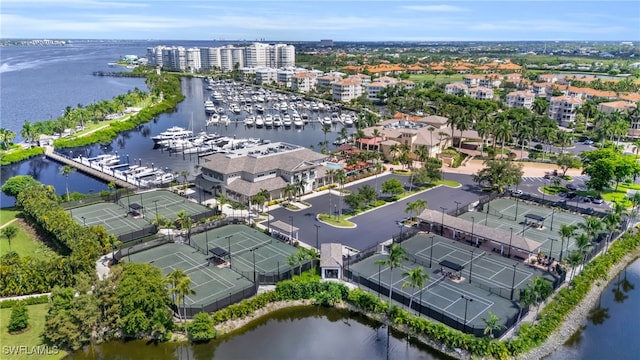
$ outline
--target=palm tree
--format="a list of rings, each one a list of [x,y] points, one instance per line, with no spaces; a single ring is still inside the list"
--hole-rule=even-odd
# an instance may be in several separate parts
[[[229,200],[225,195],[221,194],[222,195],[219,195],[217,200],[219,208],[220,213],[222,213],[225,203],[226,205],[229,201]]]
[[[187,276],[185,271],[181,269],[175,269],[167,275],[165,279],[165,283],[169,284],[171,287],[170,291],[172,295],[172,300],[175,304],[176,301],[174,289],[176,289],[180,280],[186,276]]]
[[[270,193],[267,189],[261,188],[258,193],[254,196],[254,201],[261,204],[262,211],[264,212],[265,203],[269,201],[270,199]],[[256,200],[256,196],[258,199],[260,200]]]
[[[570,238],[574,237],[577,229],[575,225],[562,224],[560,229],[558,233],[559,233],[560,236],[563,243],[564,243],[565,239],[567,242],[567,249],[569,246],[568,242]],[[563,248],[562,250],[561,248],[561,254],[562,252]]]
[[[613,236],[615,232],[619,227],[622,221],[622,217],[619,213],[614,210],[609,212],[603,219],[603,227],[607,230],[608,234],[606,241],[606,245],[613,240]]]
[[[295,195],[298,191],[298,189],[295,184],[287,184],[284,189],[284,194],[288,201],[292,201],[291,200]]]
[[[343,197],[344,185],[347,179],[345,171],[341,169],[338,169],[336,173],[336,178],[340,186],[341,190],[341,194],[339,195],[338,214],[338,219],[341,219],[342,215],[342,205]]]
[[[423,199],[416,199],[413,204],[415,208],[416,215],[419,215],[424,210],[428,208],[427,201]]]
[[[594,216],[590,216],[585,219],[585,222],[579,224],[578,227],[584,231],[588,237],[590,241],[594,241],[595,236],[604,228],[604,224],[602,220]]]
[[[409,280],[404,282],[402,285],[403,290],[406,287],[411,287],[415,293],[415,289],[419,289],[420,293],[420,306],[422,303],[422,293],[425,283],[429,278],[428,274],[425,274],[422,267],[417,267],[403,273],[403,276],[409,278]],[[415,294],[411,294],[410,298],[409,309],[413,308],[412,307],[412,302]]]
[[[68,185],[68,178],[70,174],[76,171],[76,168],[70,165],[66,165],[62,167],[61,172],[65,177],[66,193],[67,197],[67,201],[71,201],[70,200]]]
[[[1,235],[7,238],[8,242],[9,252],[11,252],[11,243],[12,239],[16,237],[18,232],[18,228],[16,226],[12,225],[8,225],[1,230]]]
[[[487,332],[492,339],[494,336],[493,332],[497,330],[505,329],[507,327],[506,326],[500,323],[499,324],[500,319],[499,317],[489,310],[488,313],[489,318],[484,318],[482,319],[484,322],[486,326],[484,330],[484,334],[487,335]]]
[[[532,288],[536,296],[536,300],[538,304],[538,309],[543,302],[553,293],[553,288],[550,282],[543,278],[539,276],[532,280]]]
[[[177,294],[177,298],[180,299],[184,310],[184,317],[182,318],[183,324],[186,319],[186,308],[185,299],[187,295],[193,295],[197,293],[191,288],[191,280],[188,275],[183,276],[177,284],[178,285],[174,289]]]
[[[410,220],[413,220],[413,216],[411,216],[416,210],[415,204],[411,202],[407,202],[406,204],[405,213],[411,214],[410,215]]]
[[[382,163],[377,161],[375,164],[376,175],[375,176],[375,189],[377,193],[379,191],[378,186],[378,176],[381,171],[382,171],[383,167]]]
[[[577,268],[582,262],[584,256],[580,250],[576,250],[569,253],[567,257],[567,263],[572,269],[570,280],[570,282],[573,278]]]
[[[374,263],[377,265],[388,266],[390,275],[389,290],[389,305],[391,302],[392,293],[393,287],[393,270],[401,265],[403,261],[407,259],[406,253],[405,249],[398,244],[394,242],[389,249],[388,259],[378,260]]]
[[[187,230],[187,241],[190,242],[190,240],[191,228],[193,224],[193,220],[191,218],[186,212],[185,210],[182,210],[177,213],[177,217],[176,221],[180,227],[181,230]]]
[[[301,197],[304,193],[307,182],[301,177],[296,181],[295,185],[299,200],[301,200]]]

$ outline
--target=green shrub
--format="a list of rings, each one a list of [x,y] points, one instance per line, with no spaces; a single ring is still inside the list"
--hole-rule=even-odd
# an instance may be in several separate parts
[[[202,312],[197,314],[193,317],[193,321],[187,325],[187,330],[189,339],[194,342],[202,342],[207,341],[212,339],[216,337],[216,332],[214,328],[214,324],[213,320],[209,314],[204,312]]]
[[[32,157],[38,156],[44,154],[44,148],[40,147],[32,147],[28,149],[20,149],[9,152],[1,152],[0,157],[0,165],[6,165],[22,161]]]
[[[17,304],[22,303],[26,305],[32,305],[43,304],[48,303],[49,299],[49,295],[44,295],[40,296],[29,297],[24,299],[18,300],[13,299],[9,300],[5,300],[0,302],[0,309],[11,308],[15,307]]]
[[[26,306],[23,302],[19,302],[13,307],[10,315],[10,319],[7,327],[10,333],[17,332],[26,329],[29,325],[29,319],[28,310]]]

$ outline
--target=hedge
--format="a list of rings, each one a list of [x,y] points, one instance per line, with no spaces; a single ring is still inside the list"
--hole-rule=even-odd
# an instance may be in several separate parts
[[[6,165],[22,161],[32,157],[38,156],[44,154],[44,148],[38,147],[32,147],[28,149],[21,149],[3,153],[2,157],[1,155],[0,165]]]
[[[12,308],[19,303],[23,303],[26,305],[32,305],[43,304],[48,303],[49,299],[49,295],[42,295],[40,296],[29,297],[24,299],[13,299],[0,301],[0,309]]]

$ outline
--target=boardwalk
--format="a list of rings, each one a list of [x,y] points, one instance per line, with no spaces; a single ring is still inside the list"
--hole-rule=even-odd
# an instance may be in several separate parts
[[[63,164],[72,166],[80,171],[93,177],[99,179],[103,180],[106,182],[113,182],[119,187],[133,189],[138,189],[135,185],[124,181],[113,176],[109,175],[85,165],[77,162],[71,159],[55,153],[53,147],[47,146],[45,149],[45,156],[51,159]]]

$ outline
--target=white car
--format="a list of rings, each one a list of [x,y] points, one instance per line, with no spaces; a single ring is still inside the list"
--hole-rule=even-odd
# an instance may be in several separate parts
[[[521,190],[511,190],[511,195],[514,196],[521,196],[523,193],[523,191]]]
[[[591,140],[586,140],[582,143],[585,145],[592,145],[594,142]]]

